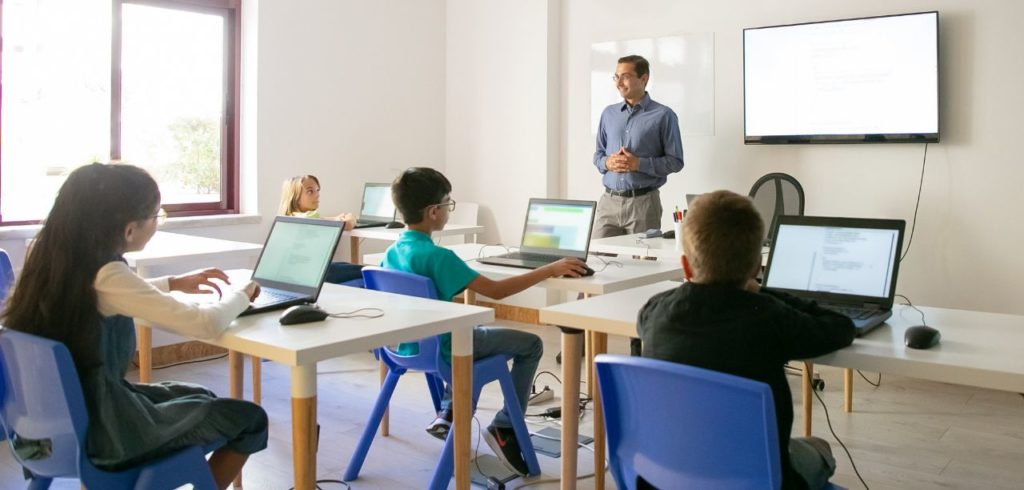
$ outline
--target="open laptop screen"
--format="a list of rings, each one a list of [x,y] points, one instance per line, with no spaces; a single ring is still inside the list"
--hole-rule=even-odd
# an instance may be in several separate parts
[[[390,184],[382,183],[367,183],[364,187],[361,209],[359,218],[363,220],[374,220],[378,221],[389,222],[394,219],[396,209],[392,201]]]
[[[289,219],[278,217],[269,234],[253,276],[258,282],[278,287],[282,285],[290,285],[319,290],[326,270],[332,258],[343,228],[337,222],[326,220]]]
[[[591,201],[578,201],[539,199],[531,199],[528,210],[520,249],[525,252],[550,254],[579,257],[585,259],[587,255],[593,219],[595,203]]]
[[[772,246],[771,258],[764,282],[766,287],[785,290],[879,298],[891,298],[893,294],[904,221],[900,220],[865,220],[836,218],[784,217],[780,221]]]

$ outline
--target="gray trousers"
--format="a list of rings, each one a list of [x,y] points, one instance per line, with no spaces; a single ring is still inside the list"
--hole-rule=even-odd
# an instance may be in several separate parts
[[[648,229],[661,229],[662,206],[659,191],[655,190],[639,197],[615,196],[610,195],[606,192],[602,194],[597,207],[592,238],[603,238],[644,232]]]
[[[603,193],[598,203],[592,238],[603,238],[630,234],[641,233],[649,229],[660,229],[661,225],[662,207],[659,190],[655,190],[641,196],[635,197],[609,195],[607,192]],[[641,356],[641,341],[634,337],[631,341],[631,355],[636,356]]]
[[[824,488],[830,477],[834,475],[836,464],[829,442],[817,437],[799,437],[790,439],[789,451],[791,465],[797,473],[801,475],[808,484],[809,489],[814,490]]]

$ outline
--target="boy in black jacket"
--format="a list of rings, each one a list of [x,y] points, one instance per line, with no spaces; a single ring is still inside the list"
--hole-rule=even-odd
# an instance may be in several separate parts
[[[834,472],[835,462],[828,443],[820,438],[790,438],[793,419],[793,401],[783,366],[790,360],[818,357],[851,344],[855,335],[852,320],[789,295],[761,290],[755,279],[761,265],[761,246],[764,224],[749,198],[727,191],[717,191],[700,197],[692,203],[684,224],[682,265],[687,282],[678,288],[653,296],[638,314],[638,333],[643,343],[643,356],[682,363],[765,382],[772,388],[777,419],[784,489],[822,488]]]

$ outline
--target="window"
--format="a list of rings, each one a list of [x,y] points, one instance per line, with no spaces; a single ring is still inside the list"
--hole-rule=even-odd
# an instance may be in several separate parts
[[[3,39],[0,70],[0,224],[25,224],[44,219],[66,174],[78,166],[95,161],[123,160],[146,168],[160,184],[164,206],[172,216],[231,213],[238,209],[238,0],[3,0],[0,4],[0,33]]]

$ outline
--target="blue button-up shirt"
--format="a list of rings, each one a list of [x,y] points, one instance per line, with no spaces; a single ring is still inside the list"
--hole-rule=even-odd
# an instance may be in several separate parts
[[[659,188],[666,183],[668,175],[679,171],[684,167],[683,152],[677,115],[668,107],[656,102],[645,92],[644,97],[631,108],[625,102],[608,106],[602,113],[598,130],[593,163],[602,175],[605,187],[617,191],[648,188]],[[618,152],[622,146],[639,158],[638,171],[625,173],[610,172],[605,165],[607,157]]]

